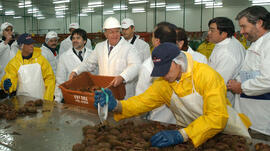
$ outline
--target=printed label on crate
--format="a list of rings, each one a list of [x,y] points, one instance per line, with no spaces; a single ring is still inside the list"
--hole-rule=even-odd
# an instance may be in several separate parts
[[[83,104],[88,104],[88,100],[86,96],[76,95],[74,95],[75,102]]]

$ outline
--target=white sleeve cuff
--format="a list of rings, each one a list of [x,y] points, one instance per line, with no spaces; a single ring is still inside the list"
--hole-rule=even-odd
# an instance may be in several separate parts
[[[184,142],[187,142],[189,138],[184,129],[180,129],[179,131],[182,135],[184,139]]]

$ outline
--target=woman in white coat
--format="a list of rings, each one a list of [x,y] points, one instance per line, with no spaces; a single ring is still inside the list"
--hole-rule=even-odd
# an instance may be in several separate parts
[[[135,95],[136,78],[135,78],[138,74],[138,72],[141,62],[135,47],[129,43],[123,38],[120,38],[120,25],[118,20],[114,17],[110,17],[105,20],[104,25],[106,40],[97,44],[93,52],[86,61],[81,64],[77,68],[73,70],[72,74],[70,75],[70,79],[84,71],[93,72],[98,67],[99,75],[112,76],[116,76],[116,78],[112,81],[111,85],[116,86],[120,85],[122,83],[126,83],[126,94],[125,98],[131,97]]]
[[[14,29],[12,24],[7,22],[3,23],[1,26],[0,36],[1,34],[2,38],[0,41],[0,80],[5,75],[5,71],[4,70],[9,61],[14,57],[19,49],[18,50],[18,45],[16,39],[15,41],[14,33]],[[3,90],[0,89],[0,99],[6,97],[6,95]]]
[[[62,55],[60,56],[59,61],[57,66],[56,77],[56,81],[55,94],[54,92],[55,97],[55,101],[60,102],[61,102],[63,98],[62,93],[59,87],[58,86],[68,80],[70,74],[74,68],[75,68],[84,60],[90,55],[92,50],[89,49],[85,47],[86,42],[87,40],[86,33],[84,30],[80,29],[75,29],[71,36],[72,38],[72,43],[73,47],[71,48],[66,52]]]

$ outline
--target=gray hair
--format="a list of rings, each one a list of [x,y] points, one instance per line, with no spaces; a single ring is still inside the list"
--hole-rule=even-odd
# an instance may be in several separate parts
[[[249,23],[253,24],[254,26],[258,20],[262,20],[263,22],[263,28],[267,30],[270,29],[270,14],[264,7],[260,6],[252,6],[250,7],[249,7],[243,10],[239,13],[238,14],[235,19],[238,20],[239,20],[244,17],[246,17]]]
[[[188,63],[187,62],[187,58],[185,54],[186,53],[181,52],[177,57],[172,60],[177,64],[181,66],[182,70],[182,72],[186,72],[187,71],[187,67]]]

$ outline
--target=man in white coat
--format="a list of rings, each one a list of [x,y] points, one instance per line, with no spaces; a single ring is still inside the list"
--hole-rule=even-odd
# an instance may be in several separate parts
[[[193,50],[188,44],[189,44],[188,42],[188,38],[186,33],[184,29],[179,27],[176,30],[177,35],[176,40],[177,40],[176,43],[178,46],[180,50],[185,51],[191,54],[193,59],[194,60],[198,62],[207,64],[208,62],[206,56],[205,56],[202,54]]]
[[[72,48],[72,45],[71,36],[69,36],[61,42],[59,50],[59,56],[63,54],[63,53],[67,51],[71,48]],[[74,30],[79,28],[79,24],[77,23],[71,23],[69,26],[69,30],[71,35]],[[90,40],[88,39],[87,38],[87,42],[85,46],[85,47],[92,50],[92,45]]]
[[[155,48],[156,47],[158,46],[162,43],[167,42],[176,43],[179,49],[183,51],[187,51],[192,52],[192,57],[194,57],[194,60],[199,62],[202,63],[207,63],[207,60],[205,56],[199,53],[200,54],[198,54],[191,49],[188,45],[187,36],[184,29],[180,28],[178,28],[174,25],[167,22],[162,22],[158,24],[157,25],[152,34],[152,42]],[[136,88],[136,95],[138,95],[144,92],[152,84],[154,80],[151,76],[152,71],[154,67],[154,65],[151,57],[149,57],[142,65],[140,69],[138,82]],[[146,118],[151,120],[168,123],[175,124],[176,124],[176,120],[175,120],[174,116],[170,110],[166,105],[164,105],[160,107],[155,109],[148,114]]]
[[[92,54],[71,73],[70,78],[71,80],[75,76],[81,73],[86,71],[93,72],[97,67],[99,71],[99,75],[112,76],[116,76],[111,83],[111,85],[116,87],[122,83],[126,83],[126,94],[125,99],[135,95],[135,80],[138,74],[139,66],[140,68],[141,62],[139,56],[138,56],[136,48],[125,40],[124,38],[121,38],[120,29],[121,27],[119,22],[115,17],[110,17],[105,20],[103,27],[105,31],[106,40],[97,44]]]
[[[56,81],[55,94],[54,92],[55,97],[55,101],[60,102],[62,102],[63,97],[60,89],[58,86],[68,80],[69,76],[73,69],[74,69],[84,60],[90,55],[92,50],[85,47],[85,45],[87,41],[87,34],[85,30],[78,28],[80,29],[76,29],[71,33],[72,45],[73,47],[71,48],[62,55],[60,56],[59,61],[57,67],[56,77]]]
[[[4,70],[9,61],[15,56],[18,50],[18,45],[16,40],[15,39],[14,32],[14,28],[12,24],[7,22],[6,22],[1,25],[1,29],[0,34],[2,38],[0,41],[0,80],[5,74],[5,70]],[[8,95],[4,93],[4,90],[1,90],[1,87],[0,90],[0,99],[4,98]]]
[[[150,57],[150,48],[148,44],[143,40],[140,39],[140,36],[135,34],[135,27],[134,22],[133,20],[129,18],[124,18],[121,24],[122,32],[123,37],[130,43],[135,46],[142,61],[142,62],[146,60],[146,59]]]
[[[240,32],[244,35],[246,39],[252,42],[251,46],[248,48],[246,56],[242,67],[236,80],[230,80],[227,85],[227,88],[237,94],[235,98],[235,106],[236,110],[241,111],[248,116],[253,124],[251,125],[251,129],[270,136],[270,50],[270,14],[264,7],[260,6],[253,6],[247,8],[243,10],[237,15],[236,20],[238,20],[240,28]]]
[[[46,43],[42,44],[41,48],[42,52],[41,52],[43,56],[47,59],[52,67],[54,74],[56,74],[56,71],[58,59],[59,56],[56,50],[58,40],[58,36],[56,32],[52,31],[51,31],[47,33],[45,38],[45,42]]]
[[[223,78],[225,83],[227,83],[229,79],[232,79],[236,77],[241,67],[245,57],[245,49],[241,43],[233,36],[235,30],[233,22],[229,19],[224,17],[218,17],[211,19],[208,24],[209,28],[208,34],[209,40],[210,42],[215,43],[215,46],[209,59],[209,60],[208,64],[220,74]],[[230,101],[232,105],[233,107],[234,105],[234,95],[231,91],[227,91],[227,97]]]

